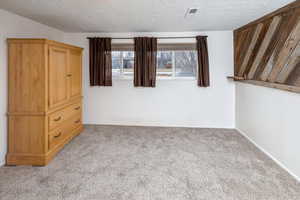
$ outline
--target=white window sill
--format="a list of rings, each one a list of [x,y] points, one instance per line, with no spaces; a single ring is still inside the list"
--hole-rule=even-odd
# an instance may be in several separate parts
[[[174,80],[179,81],[177,80],[184,81],[194,81],[197,79],[194,77],[157,77],[157,79],[155,80],[159,81],[163,81]],[[123,81],[121,80],[128,81],[133,81],[133,77],[112,77],[113,80],[117,80],[117,81],[119,80]]]
[[[196,78],[194,77],[157,77],[157,80],[196,80]]]

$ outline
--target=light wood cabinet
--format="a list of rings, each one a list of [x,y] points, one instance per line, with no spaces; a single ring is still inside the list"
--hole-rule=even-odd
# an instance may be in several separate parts
[[[81,96],[82,80],[82,71],[81,62],[82,64],[81,58],[82,60],[81,52],[80,52],[72,50],[70,52],[70,57],[69,72],[71,76],[70,78],[71,82],[70,87],[70,97],[72,98],[76,98],[79,96]]]
[[[8,144],[7,165],[46,165],[56,154],[63,146],[82,131],[82,48],[53,41],[44,39],[8,39],[8,59],[9,65],[8,72],[8,89],[9,93],[8,106]]]
[[[69,50],[64,48],[59,48],[54,46],[50,46],[49,49],[49,71],[48,69],[49,75],[49,107],[52,108],[61,104],[63,104],[69,100],[69,85],[68,62],[68,54]]]

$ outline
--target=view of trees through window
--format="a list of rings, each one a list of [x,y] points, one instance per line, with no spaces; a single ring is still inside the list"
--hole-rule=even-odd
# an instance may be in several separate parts
[[[173,52],[171,51],[159,51],[157,54],[157,74],[158,76],[167,77],[172,77],[173,75],[173,69],[174,65],[173,60]]]
[[[157,77],[195,77],[197,69],[197,52],[189,50],[179,51],[158,51],[157,56]],[[134,51],[112,51],[112,66],[113,76],[133,76],[134,60]]]
[[[119,75],[127,76],[131,76],[133,75],[134,61],[134,52],[132,51],[112,51],[112,70],[113,76],[121,76]]]

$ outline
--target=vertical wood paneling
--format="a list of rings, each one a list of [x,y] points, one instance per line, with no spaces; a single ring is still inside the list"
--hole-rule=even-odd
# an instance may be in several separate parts
[[[298,87],[300,86],[300,1],[296,1],[288,5],[269,14],[234,31],[235,59],[235,76],[237,76],[237,81],[239,77],[248,80],[259,81],[267,84],[259,84],[262,85],[271,85],[276,82],[277,85],[282,84],[283,86],[278,88],[284,88],[284,86]],[[249,42],[246,46],[247,38]]]
[[[300,61],[300,41],[297,46],[293,52],[290,57],[291,57],[284,67],[283,66],[282,70],[277,77],[276,82],[281,83],[285,83],[289,76],[296,66]]]
[[[296,86],[300,87],[300,62],[298,62],[294,69],[286,81],[285,84]]]
[[[282,18],[281,23],[274,37],[274,39],[270,45],[267,53],[266,54],[266,60],[263,60],[263,62],[266,61],[266,64],[261,66],[261,69],[259,69],[260,73],[259,72],[260,80],[265,81],[267,81],[267,79],[273,67],[278,59],[278,56],[291,30],[295,23],[295,18],[293,14],[294,13],[287,13],[283,15],[282,14]]]
[[[279,56],[278,54],[278,59],[273,68],[268,78],[268,81],[272,82],[276,82],[275,81],[278,75],[282,69],[288,61],[288,59],[296,47],[300,39],[300,17],[297,21],[297,24],[292,31],[286,41],[283,48],[281,50]]]
[[[274,34],[281,20],[281,17],[279,16],[275,16],[277,17],[274,17],[271,23],[267,32],[261,45],[255,59],[253,64],[252,65],[248,74],[248,78],[251,79],[253,78],[256,71],[258,67],[260,62],[261,62],[262,58],[263,57]]]
[[[241,63],[244,59],[248,48],[251,43],[251,41],[253,34],[255,30],[255,27],[249,27],[249,28],[244,30],[240,32],[234,32],[235,36],[234,37],[234,43],[236,48],[234,49],[235,61],[234,59],[235,67],[241,67]],[[235,75],[238,76],[239,68],[238,69],[236,68],[235,71]]]
[[[268,77],[271,72],[272,68],[274,65],[274,63],[275,51],[274,51],[271,56],[262,73],[261,74],[260,78],[262,81],[266,81]]]
[[[247,54],[246,52],[245,57],[240,68],[239,73],[238,71],[238,76],[242,76],[244,73],[248,64],[250,57],[253,52],[255,45],[258,39],[260,33],[263,27],[263,24],[258,24],[256,28],[253,36],[249,47],[248,46]]]

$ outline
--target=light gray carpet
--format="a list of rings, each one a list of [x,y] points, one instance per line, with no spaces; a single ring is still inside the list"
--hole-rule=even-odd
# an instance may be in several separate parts
[[[234,130],[212,129],[171,128],[104,126],[87,126],[84,132],[65,147],[47,167],[0,167],[0,200],[57,200],[61,199],[72,200],[187,200],[300,200],[300,184],[265,155],[257,149],[238,133]]]

